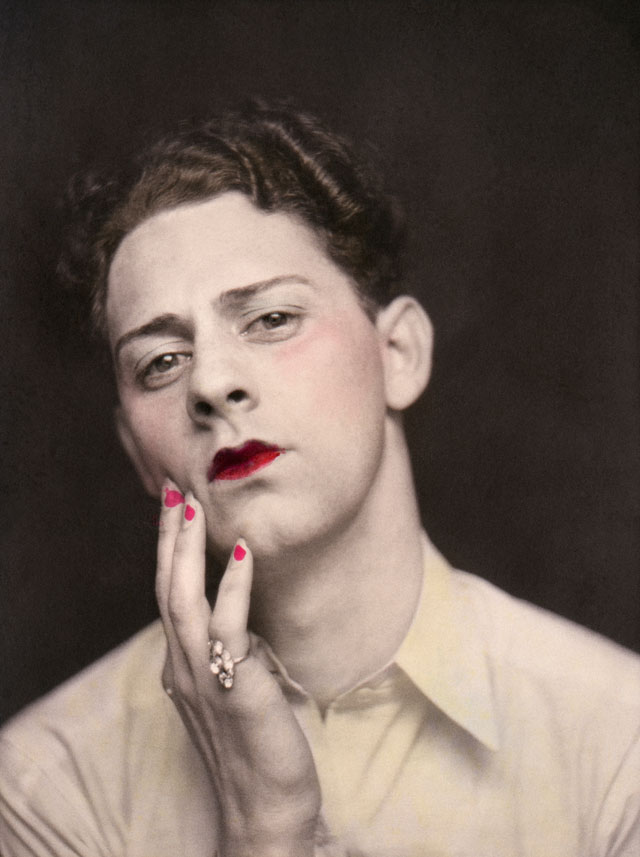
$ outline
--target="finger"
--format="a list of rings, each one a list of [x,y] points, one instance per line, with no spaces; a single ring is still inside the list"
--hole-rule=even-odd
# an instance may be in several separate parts
[[[163,620],[168,619],[167,608],[170,588],[175,541],[181,525],[185,499],[183,494],[172,481],[168,479],[164,482],[161,494],[161,509],[157,550],[156,591],[156,596]]]
[[[244,539],[240,538],[233,549],[226,569],[219,586],[215,605],[209,625],[209,634],[212,639],[220,639],[233,657],[243,657],[249,650],[249,637],[247,629],[253,573],[253,558],[251,552]]]
[[[162,672],[162,684],[163,688],[169,697],[173,697],[174,693],[175,680],[172,660],[170,655],[168,652]]]
[[[175,537],[167,610],[171,626],[185,656],[194,669],[201,669],[203,665],[208,664],[208,626],[211,610],[205,594],[205,560],[206,530],[204,510],[189,491],[186,496],[180,527]]]
[[[157,549],[156,596],[168,645],[167,656],[163,678],[164,688],[173,687],[175,666],[184,666],[184,660],[169,616],[168,605],[175,541],[180,528],[184,507],[184,495],[172,481],[168,479],[164,482],[161,494],[161,508]]]

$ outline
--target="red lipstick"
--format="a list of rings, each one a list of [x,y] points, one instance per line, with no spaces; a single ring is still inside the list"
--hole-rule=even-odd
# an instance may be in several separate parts
[[[236,448],[223,448],[216,453],[207,473],[208,481],[221,480],[234,480],[244,478],[267,465],[285,451],[278,447],[255,440],[251,440]]]

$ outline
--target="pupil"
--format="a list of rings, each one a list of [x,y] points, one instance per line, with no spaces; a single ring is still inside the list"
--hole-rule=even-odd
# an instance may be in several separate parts
[[[281,313],[274,312],[270,314],[267,318],[267,322],[269,326],[273,327],[277,326],[282,323],[283,317]]]

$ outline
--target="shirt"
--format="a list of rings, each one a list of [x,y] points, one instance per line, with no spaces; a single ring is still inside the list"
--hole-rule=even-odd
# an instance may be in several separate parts
[[[324,823],[341,854],[392,857],[636,857],[640,852],[640,657],[574,624],[513,598],[471,574],[452,570],[431,545],[425,543],[425,577],[413,622],[392,663],[333,702],[323,715],[301,687],[291,680],[264,641],[253,640],[257,651],[276,675],[311,745],[322,790]],[[159,679],[165,655],[164,632],[157,622],[9,722],[0,736],[0,849],[3,857],[81,855],[85,857],[212,857],[216,848],[216,819],[213,797],[202,763]]]

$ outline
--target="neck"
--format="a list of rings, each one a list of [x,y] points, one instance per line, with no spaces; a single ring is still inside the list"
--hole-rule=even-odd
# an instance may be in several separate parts
[[[278,557],[277,569],[263,566],[255,576],[251,628],[268,641],[293,678],[311,694],[321,707],[386,665],[392,658],[408,630],[420,592],[422,577],[421,527],[406,447],[403,439],[387,463],[362,512],[348,527],[324,541],[296,551],[295,557]]]

